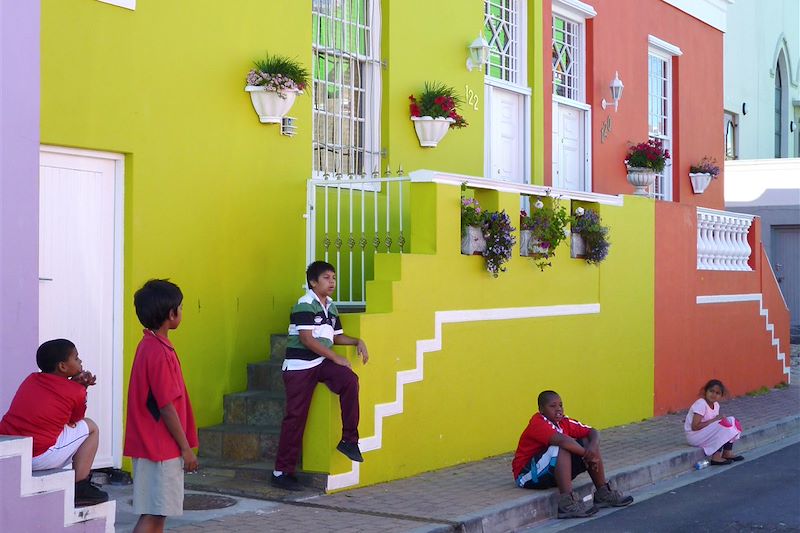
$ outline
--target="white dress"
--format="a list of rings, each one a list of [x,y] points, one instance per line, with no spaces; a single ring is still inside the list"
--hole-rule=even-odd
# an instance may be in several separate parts
[[[711,456],[725,444],[739,439],[741,432],[740,425],[734,417],[727,417],[730,427],[725,427],[717,421],[697,431],[691,429],[693,417],[695,413],[702,415],[702,421],[707,421],[716,417],[719,413],[719,403],[715,402],[713,408],[709,407],[705,399],[701,398],[692,404],[687,414],[684,427],[688,443],[693,446],[702,447],[706,456]]]

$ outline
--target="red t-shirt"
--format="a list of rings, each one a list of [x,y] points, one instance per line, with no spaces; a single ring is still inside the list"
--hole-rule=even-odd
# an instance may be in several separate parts
[[[17,391],[8,411],[0,422],[0,434],[6,435],[29,436],[33,438],[33,457],[39,456],[53,446],[66,424],[72,424],[83,419],[85,414],[87,393],[86,387],[62,376],[48,373],[33,373],[24,380]]]
[[[550,446],[549,442],[553,435],[559,432],[575,439],[588,437],[592,428],[564,416],[558,426],[537,411],[530,420],[528,425],[522,434],[512,463],[512,468],[514,479],[518,478],[523,468],[528,465],[534,456],[542,453]]]
[[[135,458],[143,458],[153,461],[163,461],[173,459],[181,456],[179,445],[172,436],[163,420],[159,410],[170,404],[174,406],[190,447],[198,447],[197,433],[192,408],[178,358],[174,348],[168,339],[159,336],[149,330],[144,330],[144,336],[137,348],[131,372],[128,394],[127,413],[127,422],[123,454]]]

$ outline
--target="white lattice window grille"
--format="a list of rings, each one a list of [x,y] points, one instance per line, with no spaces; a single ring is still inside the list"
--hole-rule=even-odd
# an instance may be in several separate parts
[[[555,14],[552,18],[552,60],[553,94],[576,101],[583,101],[583,67],[581,63],[582,53],[582,37],[583,29],[582,24]]]
[[[489,44],[490,50],[489,58],[485,72],[488,77],[516,84],[521,83],[520,76],[520,49],[519,45],[520,33],[520,14],[518,0],[485,0],[484,36]]]
[[[380,108],[381,104],[380,51],[380,0],[312,0],[313,61],[312,66],[313,90],[313,168],[315,175],[331,174],[355,175],[370,174],[380,169]]]
[[[671,107],[671,59],[651,51],[648,57],[649,64],[648,73],[648,90],[649,104],[648,108],[649,128],[649,137],[661,140],[665,149],[671,151],[671,130],[672,126]],[[664,200],[671,200],[671,160],[668,160],[664,170],[657,175],[651,190],[652,196],[657,199]]]

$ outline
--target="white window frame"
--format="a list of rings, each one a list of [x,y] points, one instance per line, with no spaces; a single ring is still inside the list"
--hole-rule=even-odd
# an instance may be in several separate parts
[[[136,10],[136,0],[98,0],[98,1],[120,7],[125,8],[131,10]]]
[[[361,172],[350,173],[348,169],[336,168],[335,161],[332,168],[316,169],[316,164],[313,145],[319,141],[313,137],[316,133],[316,110],[312,109],[312,178],[334,177],[338,174],[344,175],[364,175],[368,178],[372,177],[375,172],[380,173],[381,169],[381,143],[380,139],[381,125],[382,87],[381,70],[382,66],[381,57],[381,0],[367,0],[367,11],[370,39],[368,56],[357,58],[363,66],[362,75],[365,103],[363,145],[363,160]],[[312,99],[316,97],[316,87],[314,78],[317,69],[312,66]],[[321,0],[327,3],[335,4],[341,0]],[[312,41],[317,38],[316,30],[312,28]],[[317,45],[312,43],[312,55],[316,53]],[[340,153],[334,156],[334,160],[338,157],[341,163],[342,157]],[[344,122],[340,116],[340,122]],[[378,183],[373,187],[379,187]],[[370,189],[369,185],[365,188]]]
[[[724,110],[723,131],[725,160],[734,160],[739,159],[739,114]],[[732,135],[733,133],[733,153],[731,158],[728,158],[728,154],[727,131],[729,122],[732,126],[733,130]]]
[[[578,92],[579,99],[575,100],[558,95],[553,90],[552,101],[561,105],[570,106],[584,111],[584,172],[586,188],[589,192],[593,190],[592,167],[592,140],[591,136],[592,126],[592,106],[586,102],[586,77],[587,57],[586,34],[586,20],[596,17],[597,13],[591,5],[577,0],[552,0],[552,16],[557,16],[573,23],[578,24],[580,33],[579,38],[578,73],[579,77]],[[553,85],[553,72],[551,64],[550,73],[551,77],[549,83]],[[551,119],[556,120],[557,116]]]
[[[664,144],[664,148],[673,151],[673,124],[674,120],[673,105],[673,58],[683,54],[680,48],[652,35],[648,35],[647,73],[648,85],[648,111],[647,115],[648,131],[648,138],[659,138]],[[667,131],[660,134],[654,134],[649,131],[650,117],[650,100],[651,96],[649,91],[650,71],[650,56],[664,61],[665,67],[666,90],[665,94],[667,105],[666,113]],[[673,179],[672,160],[669,159],[664,169],[656,178],[661,180],[662,194],[655,194],[656,183],[651,188],[651,196],[659,200],[672,201],[673,197]]]
[[[516,56],[516,70],[515,75],[516,81],[512,82],[498,78],[489,75],[489,67],[488,62],[484,70],[484,122],[486,130],[484,137],[484,175],[489,176],[491,172],[490,166],[491,146],[491,118],[493,110],[491,104],[491,91],[493,87],[502,89],[519,94],[523,97],[523,137],[523,172],[524,178],[530,179],[531,169],[531,150],[530,146],[531,132],[531,98],[532,90],[527,84],[527,66],[528,56],[526,43],[528,42],[528,19],[527,0],[516,0],[518,22],[517,27],[517,38],[514,45]],[[485,26],[485,12],[486,0],[484,0],[484,28]]]

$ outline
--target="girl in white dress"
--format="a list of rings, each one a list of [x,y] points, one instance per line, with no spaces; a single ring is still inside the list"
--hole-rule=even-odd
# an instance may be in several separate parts
[[[687,413],[684,428],[688,443],[693,446],[701,447],[706,455],[711,457],[709,461],[711,465],[726,465],[745,459],[740,455],[734,455],[732,442],[739,439],[742,430],[740,422],[731,416],[724,417],[719,412],[719,400],[728,392],[721,381],[712,378],[701,390],[701,398],[694,402]]]

